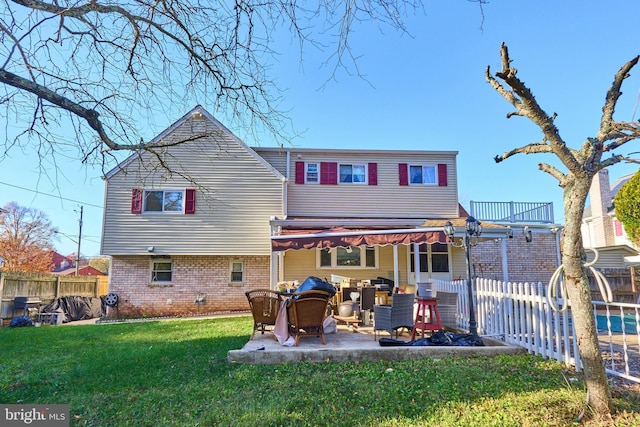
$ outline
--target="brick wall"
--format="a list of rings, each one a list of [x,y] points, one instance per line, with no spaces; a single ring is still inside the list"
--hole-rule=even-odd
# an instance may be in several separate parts
[[[248,310],[248,304],[244,292],[257,288],[268,288],[270,280],[270,266],[269,257],[261,256],[243,256],[239,257],[221,256],[171,256],[173,267],[172,281],[170,285],[159,285],[150,283],[151,256],[113,256],[109,291],[119,294],[119,315],[135,317],[144,316],[168,316]],[[244,261],[244,283],[230,283],[230,262],[232,261]],[[206,299],[205,303],[201,305],[194,303],[199,293],[203,293]]]
[[[522,235],[515,234],[513,238],[506,239],[509,281],[515,282],[548,281],[558,266],[558,262],[555,235],[551,234],[538,234],[534,233],[532,242],[527,243]],[[486,240],[472,248],[471,255],[472,263],[475,267],[475,274],[480,277],[496,280],[503,280],[502,241]]]

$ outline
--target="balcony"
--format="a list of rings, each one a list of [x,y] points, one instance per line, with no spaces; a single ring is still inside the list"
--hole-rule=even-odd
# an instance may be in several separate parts
[[[484,221],[500,223],[523,223],[554,224],[553,202],[486,202],[470,201],[470,215],[479,220]]]

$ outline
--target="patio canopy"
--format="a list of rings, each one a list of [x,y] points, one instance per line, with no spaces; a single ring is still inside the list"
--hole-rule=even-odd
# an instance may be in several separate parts
[[[277,252],[290,250],[357,246],[364,245],[368,246],[401,245],[429,243],[430,244],[438,242],[445,243],[446,237],[441,227],[398,229],[361,228],[357,229],[340,227],[333,227],[321,229],[305,229],[283,228],[280,235],[272,236],[272,251]]]

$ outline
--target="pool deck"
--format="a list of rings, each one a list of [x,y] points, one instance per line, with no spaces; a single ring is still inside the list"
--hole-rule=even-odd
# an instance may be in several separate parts
[[[424,358],[487,356],[502,354],[511,354],[527,352],[523,348],[506,344],[502,342],[483,337],[485,346],[470,347],[454,346],[381,346],[374,336],[372,327],[359,327],[356,332],[349,326],[340,324],[336,333],[325,334],[326,345],[322,344],[321,339],[317,337],[301,337],[297,347],[284,346],[279,343],[271,332],[267,332],[263,335],[258,333],[244,345],[242,349],[229,351],[227,358],[230,363],[261,364],[281,364],[307,362],[335,362],[388,361],[414,360]],[[410,340],[410,333],[404,333],[397,338],[406,342]],[[378,337],[389,337],[388,333],[378,333]]]

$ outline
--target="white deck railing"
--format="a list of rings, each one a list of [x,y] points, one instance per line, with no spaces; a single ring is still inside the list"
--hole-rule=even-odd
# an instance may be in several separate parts
[[[526,348],[528,352],[559,361],[567,366],[573,366],[578,370],[582,369],[576,342],[570,305],[567,311],[559,313],[550,308],[546,296],[546,286],[541,283],[508,283],[485,279],[477,279],[474,288],[478,328],[479,335],[499,338],[508,343]],[[631,369],[630,357],[640,358],[640,305],[636,304],[594,302],[594,313],[600,321],[600,330],[599,335],[603,350],[607,373],[640,382],[640,373]],[[451,281],[434,280],[435,290],[443,292],[454,292],[458,293],[457,316],[457,326],[463,329],[468,329],[468,292],[465,280]],[[561,306],[563,301],[559,301],[554,305]]]
[[[494,222],[523,223],[545,223],[550,224],[554,223],[553,208],[552,202],[490,202],[470,201],[470,215],[480,220]]]

